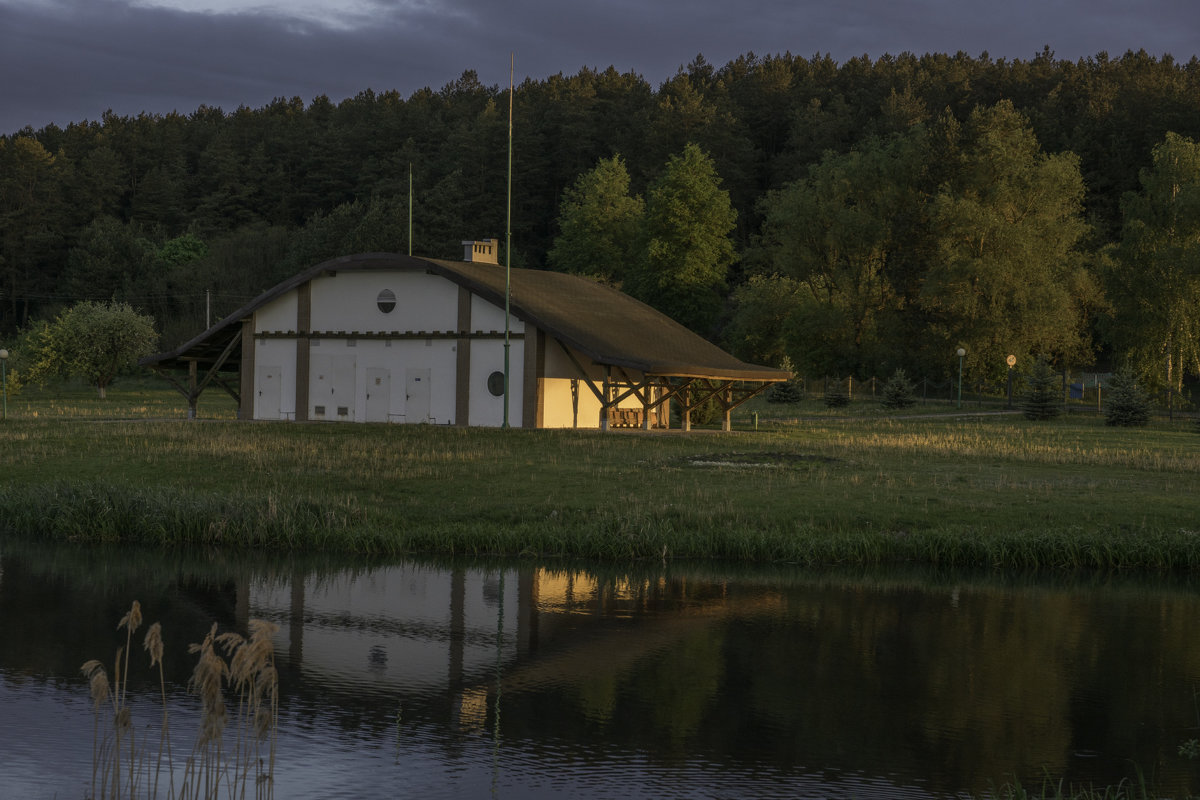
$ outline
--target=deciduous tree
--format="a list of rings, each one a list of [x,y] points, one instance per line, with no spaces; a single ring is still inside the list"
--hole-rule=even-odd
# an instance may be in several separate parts
[[[803,368],[841,373],[872,369],[880,356],[878,332],[881,317],[897,311],[899,302],[893,282],[894,260],[899,259],[901,237],[919,221],[920,200],[919,179],[925,158],[923,133],[917,128],[907,136],[884,141],[871,140],[855,151],[841,155],[830,153],[811,169],[808,177],[769,194],[762,205],[765,219],[760,242],[768,269],[797,282],[806,296],[795,310],[793,322],[807,342],[823,341],[823,353],[810,348],[795,354]]]
[[[40,330],[37,336],[29,338],[35,348],[28,377],[32,382],[42,382],[55,375],[82,378],[98,389],[100,400],[105,398],[107,388],[116,376],[133,367],[138,359],[153,353],[157,338],[153,318],[138,313],[128,304],[115,302],[103,303],[86,301],[72,306]]]
[[[695,144],[688,144],[681,153],[671,157],[663,174],[649,187],[642,237],[644,249],[639,263],[629,276],[626,285],[631,293],[695,331],[705,334],[711,332],[721,307],[729,268],[736,258],[730,235],[736,221],[736,215],[711,159]]]
[[[639,233],[645,211],[645,205],[641,197],[629,195],[629,175],[620,156],[600,160],[594,169],[580,176],[563,195],[558,221],[560,231],[548,256],[550,267],[561,271],[600,276],[609,280],[620,281],[637,258]]]
[[[937,246],[923,283],[920,300],[935,322],[929,335],[942,338],[944,352],[950,352],[957,341],[965,344],[970,364],[1000,374],[1006,354],[1044,353],[1056,359],[1086,359],[1090,356],[1087,317],[1100,301],[1099,287],[1088,269],[1084,243],[1088,230],[1081,211],[1084,189],[1076,156],[1069,154],[1045,155],[1040,149],[1027,120],[1006,101],[972,113],[953,152],[950,176],[932,201],[928,218]]]
[[[1171,133],[1154,151],[1153,168],[1142,171],[1142,191],[1125,195],[1122,205],[1125,220],[1115,266],[1108,276],[1116,321],[1114,335],[1119,347],[1133,358],[1140,372],[1154,385],[1180,390],[1185,371],[1200,372],[1200,145],[1195,141]]]

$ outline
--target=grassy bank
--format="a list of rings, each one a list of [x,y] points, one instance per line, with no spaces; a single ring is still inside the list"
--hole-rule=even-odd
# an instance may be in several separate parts
[[[100,402],[54,394],[55,412],[37,407],[48,398],[25,395],[0,428],[0,526],[24,535],[85,541],[184,542],[295,550],[533,554],[607,559],[696,558],[823,563],[923,562],[950,565],[1188,569],[1200,567],[1200,437],[1189,422],[1132,430],[1106,428],[1094,415],[1078,415],[1049,423],[1031,423],[1018,416],[808,416],[803,409],[760,407],[759,431],[750,430],[753,408],[744,411],[734,433],[657,434],[469,429],[412,426],[258,423],[153,419],[178,414],[169,391],[144,388]],[[231,416],[232,403],[209,412]]]

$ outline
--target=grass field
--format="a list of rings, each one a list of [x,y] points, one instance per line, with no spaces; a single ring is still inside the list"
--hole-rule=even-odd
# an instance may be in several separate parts
[[[85,387],[28,391],[8,402],[8,419],[0,427],[0,525],[21,534],[67,539],[205,543],[300,550],[530,554],[613,559],[708,558],[809,563],[881,563],[901,561],[1010,567],[1188,569],[1200,568],[1200,434],[1190,421],[1157,422],[1144,429],[1108,429],[1093,410],[1038,424],[1010,414],[958,415],[950,404],[920,406],[906,414],[885,413],[865,401],[834,413],[815,402],[781,407],[758,402],[739,411],[731,434],[497,430],[418,426],[237,422],[229,396],[210,390],[195,422],[185,421],[183,399],[162,384],[140,383],[110,390],[108,401],[97,401]]]

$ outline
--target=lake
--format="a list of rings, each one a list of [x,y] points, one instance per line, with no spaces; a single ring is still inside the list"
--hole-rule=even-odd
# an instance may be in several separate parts
[[[1143,774],[1165,793],[1183,794],[1200,786],[1196,763],[1178,755],[1179,744],[1200,737],[1196,693],[1200,685],[1200,598],[1195,580],[1166,576],[1030,576],[909,570],[825,570],[665,562],[621,566],[523,560],[432,560],[376,561],[48,546],[0,539],[0,798],[85,798],[91,790],[93,714],[80,664],[95,657],[109,668],[125,637],[116,625],[136,598],[148,623],[161,621],[173,752],[180,762],[196,737],[198,700],[186,687],[196,661],[186,646],[202,639],[212,624],[244,633],[249,619],[270,620],[280,678],[280,720],[275,798],[625,797],[944,798],[980,794],[1015,777],[1034,787],[1046,776],[1070,784],[1111,784]],[[156,744],[161,695],[138,631],[132,654],[129,692],[135,727]]]

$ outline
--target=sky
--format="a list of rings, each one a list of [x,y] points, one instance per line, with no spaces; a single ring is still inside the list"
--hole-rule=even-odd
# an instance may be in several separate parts
[[[231,111],[243,105],[258,109],[277,97],[312,99],[323,94],[335,103],[369,88],[377,92],[396,90],[405,97],[426,86],[437,90],[472,69],[486,85],[507,86],[511,53],[517,82],[590,68],[637,72],[656,87],[700,55],[717,68],[742,54],[829,55],[839,62],[861,55],[942,52],[1029,60],[1048,46],[1058,58],[1074,60],[1106,51],[1113,57],[1138,49],[1187,61],[1200,51],[1200,0],[477,0],[0,0],[0,134],[100,118],[107,109],[119,115],[191,113],[203,104]]]

